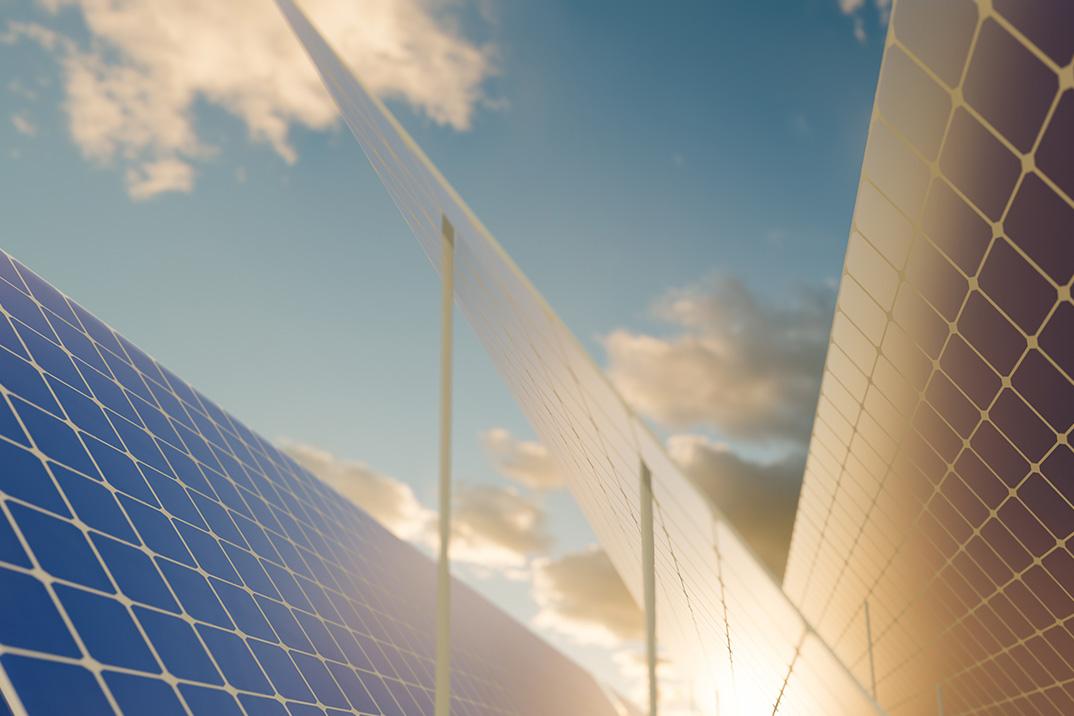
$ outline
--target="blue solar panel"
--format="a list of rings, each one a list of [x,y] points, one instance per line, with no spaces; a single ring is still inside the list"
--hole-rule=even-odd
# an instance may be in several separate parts
[[[0,253],[0,694],[0,714],[189,714],[197,716],[425,715],[433,714],[434,567],[426,557],[398,539],[249,429],[16,261]],[[460,583],[453,592],[453,709],[460,714],[580,714],[602,716],[616,714],[605,693],[589,675]]]

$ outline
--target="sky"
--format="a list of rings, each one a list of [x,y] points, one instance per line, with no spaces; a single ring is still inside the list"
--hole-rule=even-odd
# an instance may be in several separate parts
[[[877,76],[888,7],[882,0],[681,1],[676,3],[465,0],[306,0],[300,3],[348,63],[381,97],[654,429],[687,474],[726,510],[778,576],[793,515]],[[439,287],[434,274],[270,0],[0,0],[0,195],[3,247],[373,513],[398,534],[429,549],[436,494]],[[549,460],[466,323],[459,321],[456,351],[455,457],[457,574],[617,688],[639,695],[638,616]]]

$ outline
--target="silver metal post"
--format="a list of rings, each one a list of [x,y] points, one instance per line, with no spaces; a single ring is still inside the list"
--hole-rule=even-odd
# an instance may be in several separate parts
[[[450,716],[451,700],[450,639],[450,592],[451,584],[450,561],[451,513],[452,496],[451,491],[452,379],[453,329],[453,300],[454,228],[446,217],[442,215],[443,248],[441,270],[442,277],[441,338],[439,481],[439,551],[437,591],[437,630],[435,680],[435,716]]]
[[[937,711],[938,716],[944,716],[943,692],[942,688],[942,684],[937,683],[936,687],[936,691]]]
[[[877,689],[872,635],[870,611],[867,599],[864,603],[864,614],[867,644],[868,650],[868,657],[870,676],[871,690],[874,700],[877,696]]]
[[[646,653],[649,699],[649,716],[658,716],[658,689],[657,674],[655,588],[655,560],[653,514],[653,498],[651,473],[647,465],[642,461],[641,466],[640,512],[642,551],[642,565],[646,638]]]

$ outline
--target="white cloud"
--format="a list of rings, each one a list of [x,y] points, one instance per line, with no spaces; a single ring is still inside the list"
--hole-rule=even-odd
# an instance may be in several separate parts
[[[640,638],[643,632],[643,619],[642,614],[605,552],[596,546],[578,552],[570,553],[554,559],[546,558],[535,560],[533,564],[533,596],[540,609],[533,623],[541,628],[565,634],[580,643],[611,646]]]
[[[452,559],[458,562],[503,572],[507,578],[517,580],[523,576],[531,558],[547,552],[553,541],[546,529],[546,515],[541,505],[511,488],[485,485],[473,486],[455,482],[453,496],[452,533]],[[434,550],[439,549],[438,514],[421,503],[410,486],[400,480],[378,472],[360,462],[344,460],[314,446],[283,440],[280,448],[309,471],[373,517],[395,535]]]
[[[853,19],[853,33],[855,38],[859,43],[864,44],[867,38],[863,19],[859,16],[855,16]]]
[[[16,131],[25,136],[31,137],[36,135],[38,130],[37,126],[24,114],[18,113],[11,116],[11,121]]]
[[[782,577],[797,507],[797,503],[804,466],[804,455],[797,451],[779,460],[763,463],[751,462],[737,455],[726,446],[714,442],[704,436],[684,434],[671,436],[667,442],[668,454],[699,489],[727,518],[775,576]]]
[[[283,441],[281,448],[299,464],[369,514],[395,535],[403,539],[425,539],[436,514],[421,504],[409,486],[389,476],[381,474],[362,463],[340,459],[328,452],[306,444]]]
[[[126,176],[129,194],[134,200],[143,200],[164,192],[189,192],[193,189],[194,172],[193,167],[188,163],[176,158],[166,158],[139,166],[128,168]]]
[[[133,165],[170,159],[205,156],[210,151],[198,139],[191,114],[181,108],[193,98],[184,87],[163,80],[132,65],[113,64],[94,52],[85,53],[74,50],[67,53],[63,61],[69,130],[74,141],[86,157],[103,163],[118,158],[131,160]]]
[[[560,488],[564,485],[563,475],[545,446],[536,442],[517,440],[504,428],[493,428],[482,433],[481,440],[496,469],[503,475],[531,488],[540,490]]]
[[[453,559],[497,568],[510,569],[513,576],[535,555],[546,553],[553,540],[546,530],[546,517],[543,508],[531,499],[510,488],[482,485],[474,486],[456,485],[454,492],[451,551]]]
[[[656,316],[678,329],[677,335],[663,338],[619,329],[605,338],[609,376],[628,402],[653,419],[676,429],[705,424],[730,437],[754,440],[807,440],[813,416],[834,302],[834,292],[826,287],[803,288],[792,299],[780,304],[756,295],[738,279],[719,277],[701,285],[671,292],[656,305]]]
[[[176,162],[190,163],[213,153],[198,133],[195,114],[198,103],[218,107],[242,120],[252,140],[268,144],[289,163],[298,157],[288,135],[295,125],[322,131],[335,123],[336,112],[314,69],[273,2],[262,0],[38,0],[50,13],[78,12],[92,39],[85,47],[43,25],[10,23],[1,39],[9,43],[25,37],[60,55],[63,70],[66,110],[72,138],[87,158],[104,163],[119,162],[134,168],[132,194],[150,170],[145,165],[178,166]],[[478,46],[462,37],[444,11],[448,4],[426,0],[305,0],[301,6],[373,92],[384,98],[401,100],[437,123],[461,130],[470,128],[475,110],[485,99],[481,85],[494,72],[492,48]]]
[[[859,43],[864,44],[867,39],[864,16],[866,5],[866,0],[837,0],[840,12],[851,18],[854,37]],[[875,10],[877,19],[881,25],[885,25],[889,22],[892,9],[892,0],[873,0],[873,6]]]

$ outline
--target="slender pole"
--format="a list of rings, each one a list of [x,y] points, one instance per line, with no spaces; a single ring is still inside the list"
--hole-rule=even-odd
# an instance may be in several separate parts
[[[655,576],[655,560],[653,518],[653,499],[651,473],[647,465],[642,461],[641,466],[640,513],[642,546],[642,563],[646,641],[646,653],[649,699],[649,716],[658,716],[658,687],[656,671],[657,662],[656,645]]]
[[[873,645],[870,611],[867,599],[864,603],[864,613],[868,653],[871,687],[873,698],[876,699],[877,695],[877,691]]]
[[[944,716],[944,712],[943,693],[942,684],[937,683],[936,687],[936,691],[937,711],[938,716]]]
[[[450,566],[451,504],[452,363],[453,345],[453,299],[454,229],[446,216],[442,216],[443,251],[441,269],[442,278],[441,337],[439,480],[439,550],[437,596],[437,631],[435,679],[435,716],[450,716],[451,695],[450,660],[450,593],[451,583]]]

